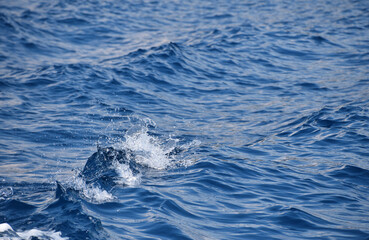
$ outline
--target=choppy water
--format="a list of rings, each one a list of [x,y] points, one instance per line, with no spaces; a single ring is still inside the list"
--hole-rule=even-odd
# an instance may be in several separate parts
[[[93,1],[70,0],[4,1],[0,2],[0,239],[369,239],[369,1],[364,1],[207,1]]]

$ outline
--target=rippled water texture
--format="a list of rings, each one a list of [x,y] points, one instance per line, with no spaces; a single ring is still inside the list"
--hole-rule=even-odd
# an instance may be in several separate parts
[[[349,0],[297,1],[176,1],[52,0],[28,1],[0,1],[0,238],[5,239],[349,239],[369,239],[369,2]]]

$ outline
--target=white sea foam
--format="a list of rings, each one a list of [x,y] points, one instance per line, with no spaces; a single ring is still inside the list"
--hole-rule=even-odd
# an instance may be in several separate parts
[[[105,190],[104,190],[99,187],[94,185],[88,184],[80,177],[79,176],[75,176],[70,184],[72,184],[72,188],[79,191],[88,200],[98,203],[108,202],[114,199],[114,196],[110,193]]]
[[[24,231],[17,231],[19,232],[14,231],[12,227],[7,223],[4,223],[0,224],[0,239],[5,240],[30,240],[34,238],[40,239],[43,240],[65,240],[70,239],[66,237],[62,237],[60,232],[50,231],[42,231],[37,229],[33,229]]]
[[[141,178],[141,174],[134,174],[130,168],[129,165],[125,164],[120,164],[117,160],[114,164],[115,170],[118,174],[120,178],[116,182],[119,184],[124,184],[130,186],[137,186],[140,182]]]
[[[119,149],[128,150],[132,151],[132,159],[128,160],[134,162],[147,167],[160,170],[165,169],[169,166],[170,160],[166,154],[172,150],[170,149],[166,149],[161,145],[159,140],[155,137],[149,135],[147,127],[139,127],[135,126],[128,130],[123,139],[119,139],[113,146],[115,149]],[[130,186],[134,186],[138,185],[141,181],[141,173],[134,173],[127,163],[119,163],[117,160],[114,167],[120,178],[116,182],[119,184],[124,184]],[[154,124],[152,121],[150,124]]]
[[[12,227],[8,224],[7,223],[4,223],[0,224],[0,233],[8,231],[13,231]]]
[[[70,238],[62,237],[60,232],[48,231],[42,231],[37,229],[33,229],[23,232],[17,232],[18,235],[23,239],[31,240],[32,239],[35,237],[37,237],[39,239],[44,239],[65,240]]]

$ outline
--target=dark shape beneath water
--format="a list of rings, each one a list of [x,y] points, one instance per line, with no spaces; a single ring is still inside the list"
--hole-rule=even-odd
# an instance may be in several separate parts
[[[138,174],[143,167],[134,160],[134,156],[133,152],[127,149],[125,150],[116,150],[112,147],[102,148],[98,147],[98,151],[94,153],[91,157],[89,157],[80,175],[86,182],[87,184],[94,183],[99,185],[104,188],[109,188],[113,186],[114,180],[118,178],[118,174],[115,169],[116,163],[128,165],[133,174]]]

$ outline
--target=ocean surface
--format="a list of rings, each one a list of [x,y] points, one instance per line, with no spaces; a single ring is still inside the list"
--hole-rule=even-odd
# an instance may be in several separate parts
[[[280,239],[369,239],[369,0],[286,1],[282,0],[209,1],[99,0],[0,0],[0,239]]]

